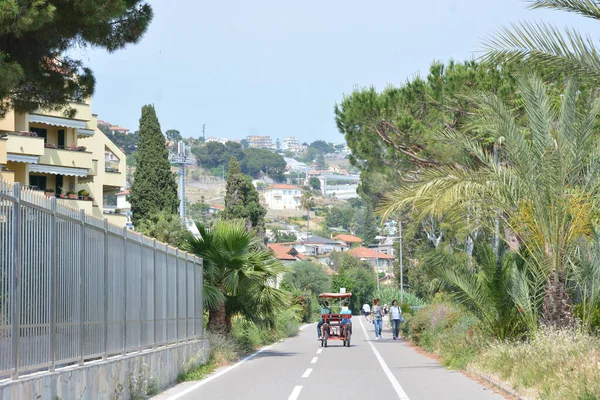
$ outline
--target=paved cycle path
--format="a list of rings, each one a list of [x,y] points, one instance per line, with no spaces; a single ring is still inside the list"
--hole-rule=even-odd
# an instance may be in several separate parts
[[[184,383],[156,396],[156,400],[185,400],[200,399],[223,400],[227,399],[276,400],[317,399],[321,398],[366,399],[436,400],[440,399],[457,400],[499,400],[504,398],[458,372],[447,370],[436,361],[417,352],[402,340],[393,341],[389,327],[384,327],[384,340],[374,341],[373,326],[363,317],[355,317],[351,348],[342,347],[342,341],[330,341],[328,348],[321,348],[317,339],[315,324],[307,326],[297,336],[278,343],[233,368],[222,369],[204,381]]]

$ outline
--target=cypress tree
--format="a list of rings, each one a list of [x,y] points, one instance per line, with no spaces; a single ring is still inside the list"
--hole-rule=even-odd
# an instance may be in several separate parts
[[[137,163],[133,183],[127,200],[131,203],[132,221],[134,225],[160,212],[166,212],[170,214],[176,214],[179,203],[175,176],[171,171],[171,167],[168,157],[168,149],[153,105],[144,105],[142,109],[142,114],[140,120],[139,133],[140,137],[136,159]]]
[[[232,219],[243,218],[248,221],[248,225],[254,228],[261,234],[264,232],[264,216],[267,214],[265,208],[260,204],[260,200],[258,192],[252,183],[251,177],[242,173],[239,161],[233,156],[230,161],[229,166],[226,186],[225,207],[223,215],[224,219]]]

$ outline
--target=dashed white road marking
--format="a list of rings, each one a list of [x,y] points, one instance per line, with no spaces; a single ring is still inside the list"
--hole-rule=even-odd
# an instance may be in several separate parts
[[[302,376],[302,378],[308,378],[311,373],[313,370],[312,368],[308,368],[304,373]]]
[[[321,354],[323,350],[324,349],[318,349],[317,352],[317,354]]]
[[[382,357],[373,344],[371,340],[369,340],[368,334],[364,326],[361,318],[359,318],[359,321],[368,343],[371,348],[384,372],[388,379],[391,383],[400,400],[410,400],[395,377],[392,373]]]
[[[318,358],[319,357],[313,357],[311,361],[311,364],[315,364],[317,362]]]
[[[298,397],[302,389],[302,386],[295,386],[291,394],[288,399],[289,400],[296,400]]]
[[[176,400],[195,390],[200,387],[209,382],[221,376],[245,363],[247,361],[253,358],[257,355],[275,346],[275,344],[271,344],[273,345],[266,346],[257,351],[241,360],[237,363],[220,371],[197,383],[180,392],[175,394],[166,400]]]

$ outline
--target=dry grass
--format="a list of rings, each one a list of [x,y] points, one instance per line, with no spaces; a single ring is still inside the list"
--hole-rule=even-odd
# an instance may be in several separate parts
[[[530,340],[523,342],[498,342],[490,344],[470,367],[471,371],[480,371],[498,376],[501,380],[510,383],[516,390],[535,394],[534,398],[566,400],[570,399],[585,400],[600,399],[600,339],[572,330],[560,330],[543,328],[533,335]]]

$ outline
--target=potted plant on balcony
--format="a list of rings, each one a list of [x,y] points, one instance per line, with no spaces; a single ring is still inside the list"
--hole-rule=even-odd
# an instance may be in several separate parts
[[[54,197],[54,194],[55,190],[51,188],[46,188],[45,190],[45,194],[46,196],[52,198],[50,197]]]
[[[72,190],[68,190],[66,194],[69,199],[78,199],[78,195]]]
[[[89,192],[84,189],[78,191],[78,195],[81,199],[85,200],[89,200]]]

